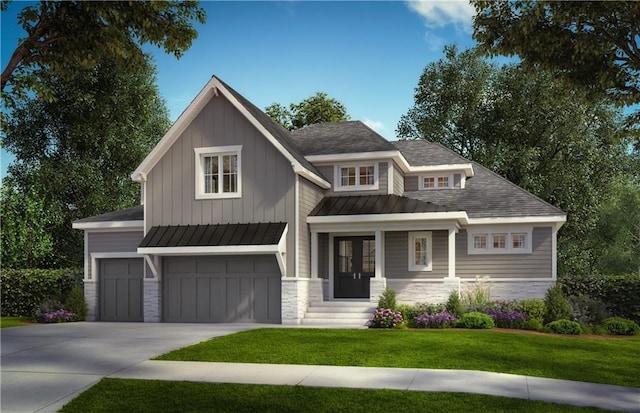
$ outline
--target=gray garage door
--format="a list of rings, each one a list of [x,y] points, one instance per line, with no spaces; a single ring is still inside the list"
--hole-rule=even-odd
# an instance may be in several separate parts
[[[273,255],[259,256],[164,257],[163,290],[163,319],[168,322],[241,322],[280,323],[281,318],[280,310],[281,284],[279,268]]]
[[[142,299],[143,287],[143,260],[139,258],[133,258],[129,259],[100,259],[100,320],[105,321],[143,321]]]

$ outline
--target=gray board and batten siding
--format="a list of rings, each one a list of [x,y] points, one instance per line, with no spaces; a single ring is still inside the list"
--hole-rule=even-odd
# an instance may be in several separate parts
[[[295,241],[295,176],[290,162],[222,95],[211,99],[194,120],[164,155],[147,176],[146,191],[146,227],[174,225],[183,225],[273,222],[287,222],[289,226],[286,248],[287,274],[294,277]],[[194,148],[241,145],[241,198],[195,200],[195,159]]]
[[[88,247],[87,245],[89,271],[87,277],[94,280],[96,279],[96,275],[92,267],[92,263],[90,258],[90,254],[95,253],[135,253],[144,235],[142,230],[136,231],[88,232],[87,235]]]
[[[298,245],[299,256],[298,269],[298,277],[310,278],[310,260],[311,249],[310,240],[310,231],[309,226],[306,221],[309,214],[322,199],[324,191],[314,184],[302,177],[298,177],[299,181],[299,215],[298,220],[299,224]]]

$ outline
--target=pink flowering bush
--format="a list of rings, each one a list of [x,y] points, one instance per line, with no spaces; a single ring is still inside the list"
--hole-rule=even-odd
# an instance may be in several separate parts
[[[57,323],[73,321],[75,316],[75,314],[64,309],[57,309],[59,310],[52,311],[44,314],[44,323]]]
[[[392,310],[391,309],[377,308],[374,313],[370,318],[368,322],[369,328],[393,328],[402,323],[403,319],[401,312]]]

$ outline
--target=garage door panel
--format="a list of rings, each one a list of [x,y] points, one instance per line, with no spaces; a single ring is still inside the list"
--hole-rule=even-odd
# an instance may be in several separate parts
[[[114,258],[112,259],[101,259],[99,268],[100,296],[100,319],[103,321],[143,321],[142,297],[143,291],[142,285],[143,279],[143,261],[139,258]]]
[[[280,323],[280,279],[279,268],[274,256],[230,256],[202,257],[165,257],[164,290],[164,320],[172,322],[259,322]],[[192,302],[193,311],[185,311],[184,301]],[[175,302],[181,303],[181,311],[176,311]],[[192,269],[188,272],[184,272],[188,268]],[[189,259],[191,264],[186,264]],[[178,269],[184,271],[172,271]],[[185,280],[196,280],[195,282]]]

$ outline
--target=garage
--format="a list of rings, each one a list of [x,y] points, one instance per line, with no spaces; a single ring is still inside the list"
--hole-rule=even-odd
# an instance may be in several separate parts
[[[163,319],[167,322],[219,322],[281,323],[281,273],[274,254],[267,255],[242,255],[163,257]]]
[[[99,259],[100,299],[100,321],[127,321],[132,322],[143,321],[143,258],[113,258],[113,259]]]

